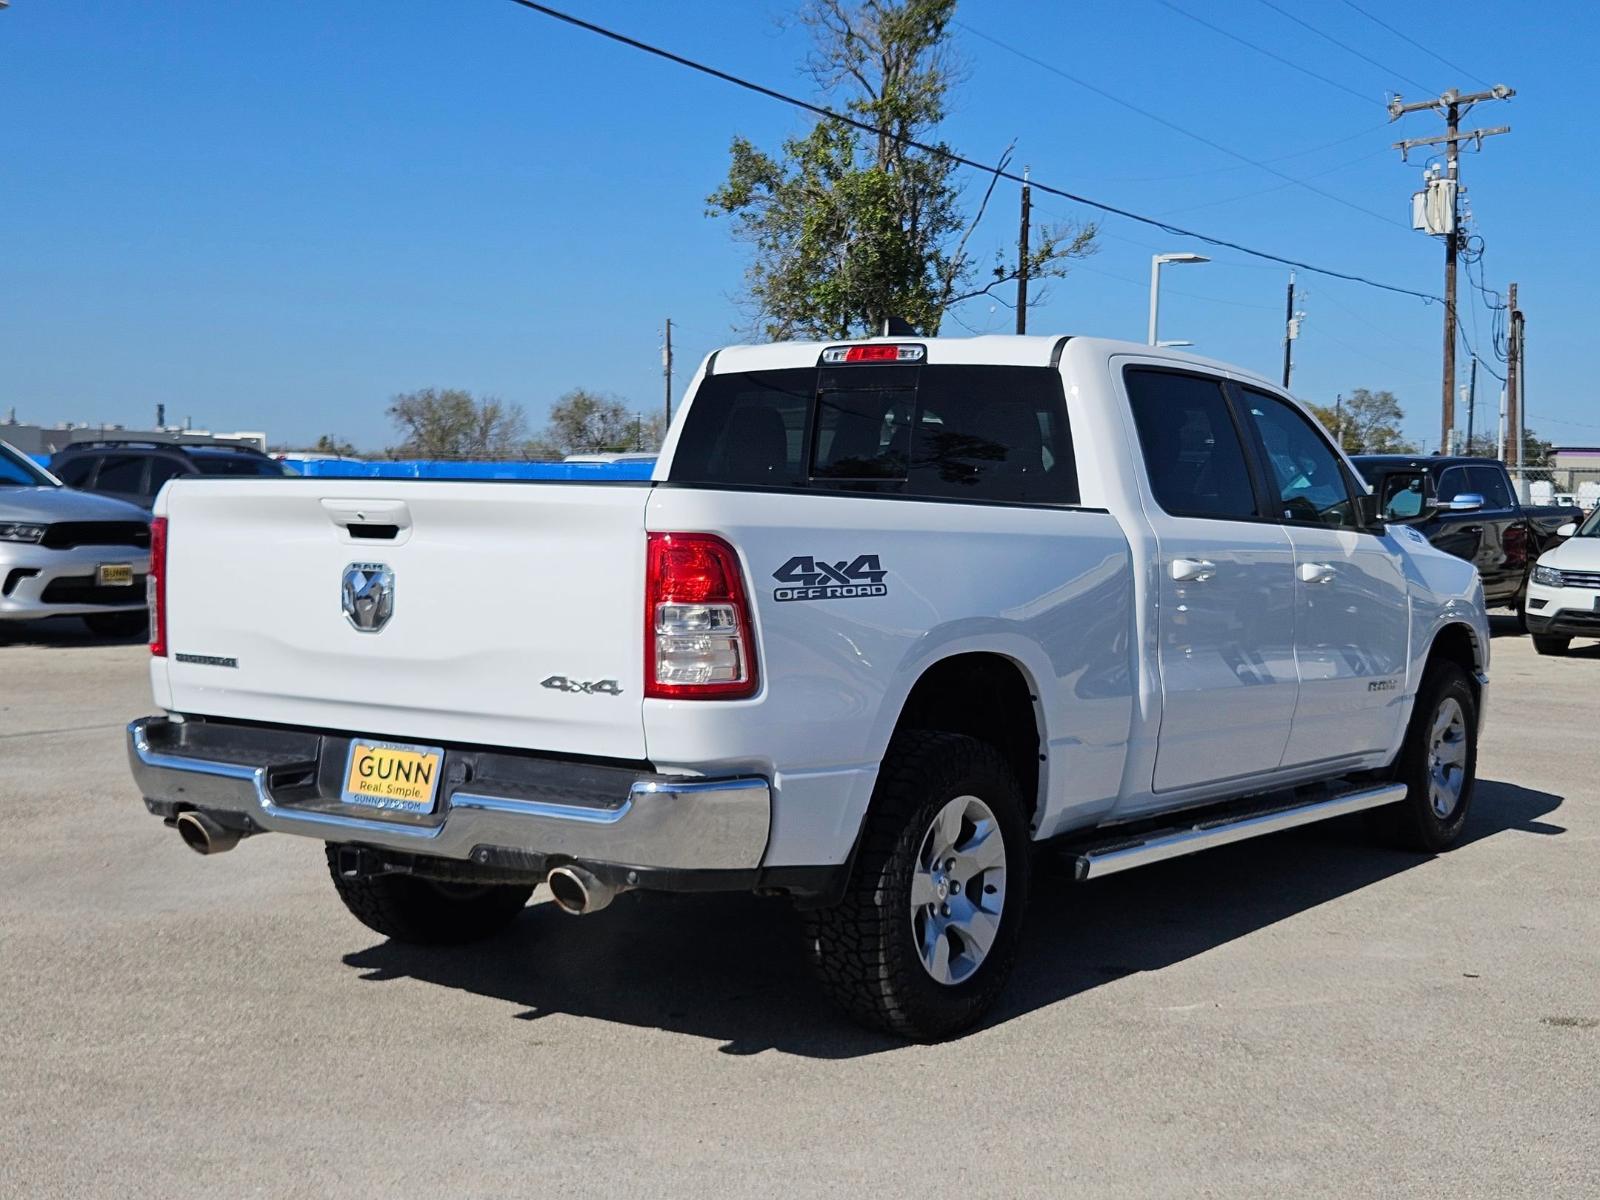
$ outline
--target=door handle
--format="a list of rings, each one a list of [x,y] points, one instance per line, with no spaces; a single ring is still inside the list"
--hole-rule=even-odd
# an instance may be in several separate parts
[[[1332,581],[1336,575],[1336,569],[1333,564],[1308,562],[1299,564],[1297,571],[1298,577],[1302,582],[1309,584],[1325,584]]]
[[[1215,575],[1215,564],[1208,560],[1198,560],[1183,558],[1171,560],[1170,567],[1171,576],[1175,581],[1186,582],[1205,582]]]

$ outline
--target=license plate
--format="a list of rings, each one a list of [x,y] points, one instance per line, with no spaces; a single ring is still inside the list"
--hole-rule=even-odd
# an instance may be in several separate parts
[[[134,581],[133,569],[131,564],[99,564],[97,571],[97,583],[101,586],[131,586]]]
[[[441,748],[358,739],[351,744],[342,798],[346,803],[413,812],[432,812],[442,767],[443,753]]]

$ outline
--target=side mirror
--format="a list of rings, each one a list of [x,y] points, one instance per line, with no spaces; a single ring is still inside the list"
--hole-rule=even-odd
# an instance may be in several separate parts
[[[1357,525],[1362,528],[1371,529],[1379,526],[1381,522],[1377,497],[1369,493],[1355,496],[1355,508]]]
[[[1472,512],[1482,509],[1486,503],[1483,495],[1476,493],[1459,493],[1451,500],[1440,505],[1445,511],[1460,512]]]
[[[1577,524],[1574,522],[1567,522],[1556,529],[1556,536],[1564,538],[1569,538],[1575,535],[1577,530]]]

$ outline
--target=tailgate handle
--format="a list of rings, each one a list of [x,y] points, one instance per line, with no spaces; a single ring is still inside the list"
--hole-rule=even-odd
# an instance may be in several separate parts
[[[398,535],[399,527],[394,524],[366,523],[357,523],[353,522],[344,526],[351,537],[359,539],[380,540],[393,540]]]
[[[346,532],[351,539],[374,540],[396,540],[403,530],[409,530],[412,523],[408,508],[404,502],[395,500],[323,499],[320,504],[332,523]]]

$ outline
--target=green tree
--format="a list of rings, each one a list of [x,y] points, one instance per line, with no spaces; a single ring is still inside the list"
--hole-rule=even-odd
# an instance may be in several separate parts
[[[732,141],[729,177],[708,199],[708,214],[733,216],[735,235],[755,248],[747,279],[758,322],[765,336],[839,338],[878,331],[885,317],[899,317],[932,336],[951,307],[1016,279],[1017,267],[1000,251],[986,270],[968,244],[999,180],[992,177],[970,221],[960,211],[961,189],[949,160],[907,146],[906,139],[931,144],[955,78],[948,40],[956,0],[806,0],[798,17],[814,37],[807,69],[825,95],[842,98],[845,112],[881,131],[873,135],[833,118],[823,118],[803,137],[789,138],[776,158],[739,136]],[[1093,224],[1037,228],[1029,254],[1030,277],[1063,276],[1067,261],[1093,252]]]
[[[401,443],[387,451],[392,458],[458,459],[463,458],[495,459],[521,456],[526,448],[526,418],[520,405],[509,404],[492,397],[477,399],[465,390],[428,388],[394,396],[386,412],[402,436]]]
[[[646,418],[632,410],[621,399],[580,388],[568,392],[552,405],[548,425],[533,446],[537,456],[558,458],[575,453],[646,451],[659,448],[664,433],[662,415]]]
[[[1523,465],[1527,468],[1548,468],[1554,464],[1554,452],[1553,443],[1540,439],[1534,431],[1523,426]],[[1475,432],[1465,453],[1481,457],[1500,458],[1503,447],[1497,444],[1493,433],[1481,433]],[[1515,468],[1514,443],[1512,443],[1512,460],[1507,464]]]
[[[355,448],[353,444],[336,436],[325,434],[319,436],[312,449],[313,453],[329,454],[341,457],[349,457],[355,455]]]
[[[1405,414],[1393,392],[1385,390],[1374,392],[1358,387],[1333,406],[1307,405],[1319,422],[1333,435],[1347,453],[1412,453],[1418,448],[1404,438],[1400,426]]]

